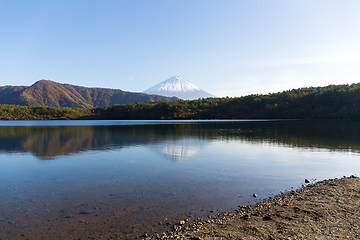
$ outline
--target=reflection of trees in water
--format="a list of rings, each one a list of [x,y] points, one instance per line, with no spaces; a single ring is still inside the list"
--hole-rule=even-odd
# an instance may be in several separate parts
[[[174,124],[115,126],[92,126],[24,127],[0,127],[0,151],[11,152],[30,152],[42,159],[51,159],[57,155],[71,154],[83,151],[121,148],[128,146],[148,144],[157,144],[161,152],[169,158],[177,161],[199,150],[185,144],[187,138],[202,140],[235,140],[259,143],[268,143],[304,148],[321,148],[333,151],[353,151],[358,152],[360,148],[359,140],[360,126],[357,122],[333,121],[266,121],[262,122],[252,121],[248,122],[218,122]]]
[[[260,142],[299,148],[315,149],[315,148],[333,151],[347,151],[360,152],[360,126],[359,122],[343,121],[281,121],[277,122],[264,122],[257,125],[255,124],[249,124],[247,128],[233,129],[225,129],[221,130],[223,138],[232,139],[239,139],[251,142],[258,143]]]
[[[0,149],[4,151],[29,151],[43,159],[50,159],[58,155],[68,154],[91,149],[95,146],[99,146],[100,145],[94,137],[94,132],[93,127],[79,127],[16,127],[9,129],[4,128],[0,129],[0,137],[5,142],[10,142],[5,146],[1,146]]]

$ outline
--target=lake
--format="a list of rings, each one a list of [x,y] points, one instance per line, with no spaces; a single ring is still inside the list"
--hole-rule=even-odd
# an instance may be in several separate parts
[[[240,205],[250,204],[302,185],[305,178],[315,181],[359,174],[360,165],[360,122],[346,121],[246,121],[242,120],[206,121],[188,121],[0,121],[0,239],[135,239],[146,232],[150,234],[168,231],[181,220],[192,220],[235,209]]]

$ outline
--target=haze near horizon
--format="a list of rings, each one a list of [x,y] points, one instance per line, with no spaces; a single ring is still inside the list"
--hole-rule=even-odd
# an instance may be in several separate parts
[[[58,1],[6,1],[0,0],[0,42],[1,48],[0,63],[2,67],[0,74],[0,86],[9,85],[23,85],[28,86],[41,79],[89,87],[111,88],[134,92],[141,92],[173,76],[181,76],[205,91],[220,97],[275,92],[304,87],[360,82],[360,1],[356,0],[343,1],[331,0],[309,1],[262,0],[246,1],[192,1],[188,0],[178,1],[97,1]]]

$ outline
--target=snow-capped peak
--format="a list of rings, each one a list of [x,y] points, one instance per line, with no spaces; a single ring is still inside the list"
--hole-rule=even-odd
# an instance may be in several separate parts
[[[172,92],[178,92],[191,91],[195,91],[202,90],[196,86],[185,79],[179,76],[174,76],[158,84],[153,87],[146,90],[145,92],[159,91]]]
[[[174,76],[144,91],[143,93],[152,94],[154,94],[166,96],[175,96],[184,99],[193,99],[211,97],[215,97],[212,95],[202,90],[198,87],[191,83],[185,79],[179,76]]]

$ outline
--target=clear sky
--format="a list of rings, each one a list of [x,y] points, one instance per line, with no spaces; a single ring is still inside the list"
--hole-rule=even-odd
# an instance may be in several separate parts
[[[360,0],[185,0],[45,0],[0,0],[0,85],[30,85],[41,79],[90,87],[104,87],[136,92],[141,92],[173,76],[181,76],[204,90],[221,97],[228,96],[234,97],[250,94],[275,92],[302,87],[360,82]]]

